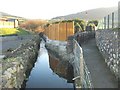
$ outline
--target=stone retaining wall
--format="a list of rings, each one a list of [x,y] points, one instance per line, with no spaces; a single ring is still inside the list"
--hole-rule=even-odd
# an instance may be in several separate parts
[[[82,49],[79,45],[75,39],[74,41],[74,36],[69,37],[67,41],[65,42],[58,41],[54,40],[49,40],[51,39],[46,38],[46,36],[43,36],[44,39],[45,37],[45,41],[46,47],[48,50],[48,51],[52,53],[62,61],[64,61],[68,62],[73,66],[74,76],[73,80],[75,81],[75,87],[78,88],[92,88],[92,82],[91,84],[90,74],[88,70],[83,57],[83,53]]]
[[[96,33],[96,42],[99,49],[105,59],[105,61],[107,65],[110,69],[115,75],[118,79],[118,76],[120,79],[119,69],[117,68],[120,68],[120,64],[119,66],[120,62],[120,54],[119,53],[120,47],[117,46],[119,46],[118,43],[119,45],[118,41],[119,43],[118,34],[118,30],[97,30]]]
[[[74,35],[75,38],[80,45],[85,42],[86,42],[91,39],[95,37],[95,31],[87,31],[83,32],[79,32]]]
[[[38,49],[39,49],[40,40],[39,35],[34,35],[31,37],[33,37],[32,39],[25,43],[20,45],[20,47],[13,51],[8,55],[6,56],[1,60],[0,61],[1,62],[0,67],[0,73],[1,71],[0,78],[1,79],[0,81],[1,85],[0,83],[0,88],[19,88],[17,89],[21,88],[24,81],[25,79],[26,81],[28,74],[29,76],[29,73],[33,66],[35,61],[36,61]]]

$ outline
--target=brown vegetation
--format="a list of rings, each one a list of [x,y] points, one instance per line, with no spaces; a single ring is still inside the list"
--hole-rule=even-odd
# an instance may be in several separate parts
[[[19,27],[22,28],[32,31],[37,32],[43,32],[44,30],[44,25],[48,22],[44,20],[38,20],[40,19],[36,20],[28,20],[20,24]]]

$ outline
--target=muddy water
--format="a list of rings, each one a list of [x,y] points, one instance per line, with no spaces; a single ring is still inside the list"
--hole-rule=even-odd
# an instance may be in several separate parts
[[[40,48],[37,60],[31,72],[27,82],[26,83],[26,88],[72,88],[72,90],[74,90],[74,85],[72,81],[73,76],[72,67],[71,65],[66,62],[60,62],[60,60],[56,58],[49,54],[48,56],[48,51],[46,49],[44,45],[44,44],[43,40],[40,45]]]

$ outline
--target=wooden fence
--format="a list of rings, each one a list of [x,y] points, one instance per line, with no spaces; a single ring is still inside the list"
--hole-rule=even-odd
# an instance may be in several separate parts
[[[73,35],[74,35],[74,22],[60,22],[62,23],[52,24],[47,27],[46,27],[44,32],[48,37],[49,39],[56,40],[64,41],[67,40],[67,37]]]

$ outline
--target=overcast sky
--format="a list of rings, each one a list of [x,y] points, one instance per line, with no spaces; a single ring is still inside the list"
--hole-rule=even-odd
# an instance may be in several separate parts
[[[49,19],[57,16],[61,16],[70,14],[79,12],[91,9],[105,7],[111,7],[116,6],[118,5],[118,1],[120,1],[120,0],[0,0],[0,10],[1,12],[5,12],[13,15],[21,16],[26,18],[37,19],[37,18],[42,19]]]

